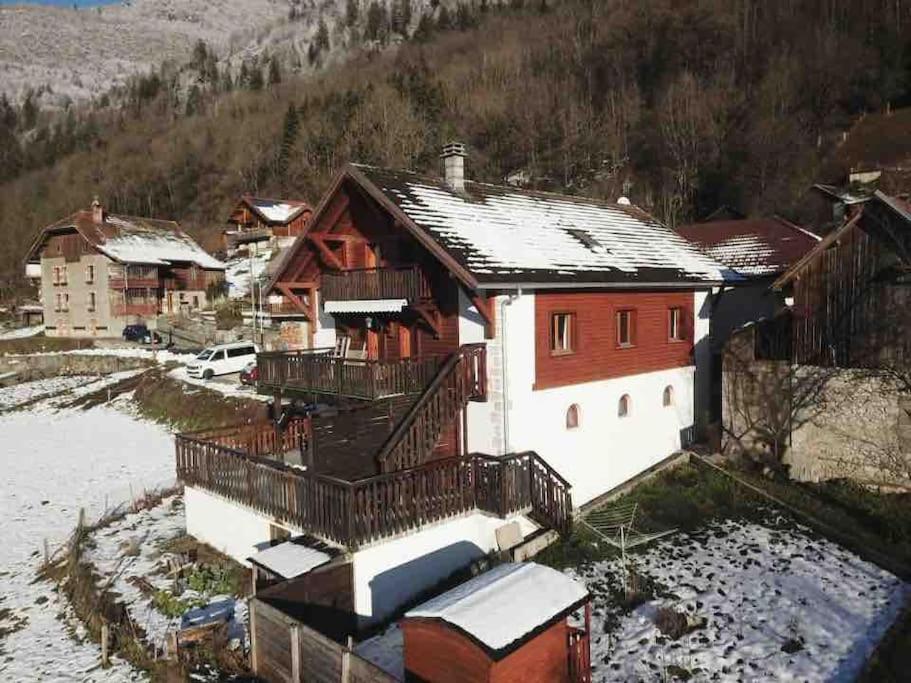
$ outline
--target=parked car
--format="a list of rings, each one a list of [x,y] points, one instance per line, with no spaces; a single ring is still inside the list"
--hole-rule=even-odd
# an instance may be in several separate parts
[[[142,343],[149,345],[153,343],[157,345],[161,344],[163,340],[160,334],[155,331],[147,331],[142,339]]]
[[[258,370],[256,362],[252,361],[246,365],[240,374],[240,380],[241,384],[252,386],[256,386],[258,379]]]
[[[195,378],[210,379],[214,376],[233,373],[242,371],[250,362],[255,361],[259,348],[251,342],[235,342],[228,344],[224,344],[208,347],[199,354],[187,366],[188,375]]]
[[[122,334],[123,339],[127,341],[141,342],[145,336],[149,334],[149,330],[145,324],[129,324],[124,327]]]

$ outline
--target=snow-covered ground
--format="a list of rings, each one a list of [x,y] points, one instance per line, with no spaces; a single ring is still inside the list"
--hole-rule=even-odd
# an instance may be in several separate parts
[[[164,544],[168,541],[183,535],[186,528],[182,496],[178,495],[164,499],[154,507],[131,513],[95,533],[93,537],[94,545],[84,557],[94,565],[102,584],[112,587],[126,606],[134,622],[146,632],[146,641],[162,651],[166,648],[168,632],[180,627],[181,617],[168,617],[154,607],[151,595],[139,588],[139,582],[145,583],[149,589],[171,591],[175,580],[166,571]],[[235,605],[235,617],[238,628],[232,633],[243,639],[247,613],[246,601],[238,601]],[[187,587],[180,597],[185,600],[200,598],[211,602],[232,601],[232,597],[227,595],[202,595]]]
[[[241,384],[237,373],[215,377],[210,380],[198,379],[189,376],[185,367],[178,367],[169,372],[170,376],[180,381],[217,392],[230,397],[258,400],[267,402],[272,400],[271,396],[257,394],[255,387]]]
[[[869,653],[896,616],[908,594],[908,586],[889,573],[805,529],[773,519],[768,525],[731,521],[713,524],[698,533],[677,535],[656,543],[636,559],[638,570],[660,584],[659,596],[622,615],[612,595],[621,584],[619,560],[601,561],[580,567],[570,573],[586,582],[593,595],[592,652],[593,681],[672,680],[674,672],[686,671],[700,680],[853,681]],[[706,623],[676,640],[663,636],[655,625],[656,611],[666,605]]]
[[[12,632],[0,638],[0,681],[121,681],[141,678],[132,668],[121,662],[103,672],[99,666],[100,652],[93,643],[72,638],[69,629],[79,637],[83,630],[69,612],[66,602],[46,582],[34,582],[36,566],[41,561],[45,539],[52,550],[67,540],[83,508],[88,520],[99,518],[106,508],[140,495],[144,490],[174,483],[173,439],[170,433],[161,426],[131,417],[116,408],[120,401],[86,411],[58,408],[67,400],[117,379],[109,378],[60,391],[60,379],[43,380],[0,389],[0,405],[17,405],[31,396],[58,394],[58,398],[43,400],[17,411],[0,414],[0,458],[3,468],[0,514],[5,521],[0,527],[0,633],[9,628]]]
[[[0,340],[9,340],[26,338],[36,336],[44,331],[44,324],[35,326],[7,329],[0,328]]]
[[[228,292],[229,297],[234,299],[248,297],[250,292],[251,278],[251,271],[254,282],[262,277],[270,260],[271,252],[266,250],[251,257],[247,255],[234,257],[226,261],[225,277],[229,287]]]

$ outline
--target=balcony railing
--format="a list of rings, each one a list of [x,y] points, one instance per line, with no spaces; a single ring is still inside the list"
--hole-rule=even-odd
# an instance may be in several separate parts
[[[257,357],[259,373],[259,387],[263,390],[290,390],[372,400],[390,396],[421,392],[432,379],[443,359],[435,356],[402,359],[395,361],[379,361],[339,358],[332,354],[333,349],[313,349],[309,350],[259,353]]]
[[[157,315],[159,311],[159,307],[157,303],[128,303],[124,304],[116,304],[112,305],[112,313],[117,316],[130,315],[135,315],[152,316]]]
[[[108,278],[108,285],[110,289],[120,290],[130,288],[148,288],[157,289],[161,286],[161,282],[158,277],[130,277],[126,278],[118,276]]]
[[[351,481],[305,471],[268,458],[249,454],[236,446],[249,436],[232,437],[225,433],[209,435],[199,433],[176,436],[177,475],[183,483],[216,493],[322,538],[352,548],[448,518],[481,510],[502,516],[525,512],[564,533],[571,524],[570,486],[535,453],[522,453],[500,458],[476,454],[434,461],[414,468]],[[270,425],[259,426],[264,441],[276,438]],[[282,444],[283,448],[304,437],[305,431],[298,430]]]
[[[406,299],[409,303],[431,298],[431,289],[428,281],[418,266],[404,268],[383,268],[348,270],[335,273],[324,273],[321,277],[321,295],[325,301],[344,301],[390,299]]]

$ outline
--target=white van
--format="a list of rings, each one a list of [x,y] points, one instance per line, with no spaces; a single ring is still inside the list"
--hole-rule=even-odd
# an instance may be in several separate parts
[[[235,343],[216,345],[205,349],[192,361],[187,366],[187,372],[190,377],[196,378],[209,379],[217,375],[239,372],[251,361],[255,361],[259,348],[251,342],[233,342]]]

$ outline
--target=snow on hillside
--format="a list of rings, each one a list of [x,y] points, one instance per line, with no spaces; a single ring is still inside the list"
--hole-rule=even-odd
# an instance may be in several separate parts
[[[53,401],[44,401],[22,410],[0,414],[0,447],[4,472],[0,495],[0,514],[5,521],[0,527],[0,680],[20,681],[31,680],[129,681],[144,678],[121,661],[108,670],[99,669],[100,650],[90,641],[81,642],[84,632],[59,594],[47,583],[33,582],[45,539],[53,549],[65,541],[75,525],[81,508],[89,521],[98,518],[106,508],[140,495],[143,491],[174,482],[173,439],[165,428],[130,416],[108,405],[87,410],[53,410]],[[30,397],[57,393],[61,385],[57,378],[0,389],[0,405],[18,405]],[[101,385],[97,381],[74,390],[79,393]]]
[[[235,299],[249,297],[252,271],[252,281],[259,281],[263,276],[270,261],[271,253],[266,250],[253,256],[241,255],[228,259],[225,263],[225,277],[228,284],[228,296]]]
[[[226,46],[232,41],[245,42],[271,23],[287,21],[290,0],[132,0],[126,3],[79,9],[32,5],[0,5],[0,90],[18,97],[27,89],[50,84],[53,99],[69,98],[76,100],[97,95],[116,84],[123,84],[130,75],[155,69],[165,60],[187,61],[195,42],[201,39],[213,46]]]
[[[619,613],[613,593],[622,584],[619,560],[586,564],[570,573],[586,582],[593,595],[592,645],[593,681],[668,680],[685,672],[702,680],[776,680],[849,681],[855,678],[865,660],[904,604],[910,588],[896,577],[835,544],[812,535],[808,530],[774,520],[768,525],[731,521],[714,524],[698,533],[675,535],[650,547],[645,553],[635,556],[638,572],[655,580],[662,587],[657,596],[627,614]],[[654,623],[660,607],[669,607],[706,623],[675,640],[662,634]]]

